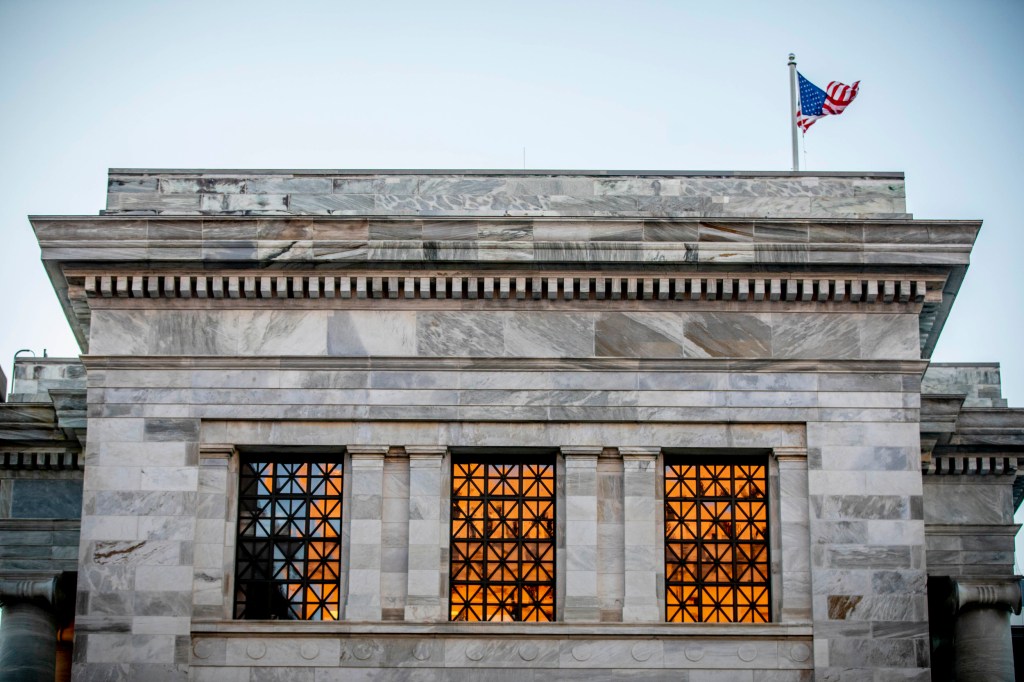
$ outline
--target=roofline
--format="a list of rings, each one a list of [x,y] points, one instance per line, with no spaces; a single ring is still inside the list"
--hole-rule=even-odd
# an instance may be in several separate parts
[[[119,168],[108,168],[108,174],[125,175],[284,175],[430,175],[539,176],[645,176],[668,177],[779,177],[802,178],[826,177],[845,178],[876,178],[900,180],[906,179],[903,172],[878,171],[852,172],[768,171],[684,170],[586,170],[562,169],[400,169],[223,169]]]
[[[180,222],[184,220],[214,220],[251,222],[255,220],[337,222],[368,220],[383,222],[408,222],[499,221],[533,220],[537,221],[594,223],[607,222],[619,223],[632,222],[720,223],[725,222],[739,224],[809,223],[827,225],[841,225],[858,224],[904,226],[954,225],[976,227],[979,232],[984,219],[883,218],[807,217],[700,216],[617,216],[533,215],[526,212],[512,216],[503,216],[495,214],[465,215],[434,214],[428,215],[361,214],[339,215],[297,213],[291,214],[269,213],[221,213],[217,212],[169,213],[158,214],[122,212],[112,213],[101,211],[96,214],[30,214],[26,216],[31,224],[51,222],[74,222],[119,221],[124,222],[155,221]],[[971,243],[976,241],[977,233]]]

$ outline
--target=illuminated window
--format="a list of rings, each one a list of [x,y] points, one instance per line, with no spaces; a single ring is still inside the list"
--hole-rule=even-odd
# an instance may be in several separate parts
[[[498,463],[482,457],[457,457],[453,458],[451,516],[450,617],[451,621],[554,621],[555,585],[555,490],[554,457]]]
[[[670,622],[769,622],[769,582],[767,484],[766,464],[764,458],[717,457],[711,458],[667,458],[665,466],[666,620]]]
[[[339,577],[341,556],[342,464],[338,462],[266,457],[254,457],[241,463],[239,497],[235,617],[242,619],[335,620],[339,618]]]

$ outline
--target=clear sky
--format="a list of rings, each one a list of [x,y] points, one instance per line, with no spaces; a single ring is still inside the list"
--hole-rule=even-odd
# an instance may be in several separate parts
[[[815,83],[862,81],[860,96],[841,117],[821,121],[806,135],[808,169],[906,171],[909,209],[919,218],[984,218],[970,270],[933,359],[940,361],[1002,361],[1004,392],[1013,405],[1024,406],[1021,229],[1016,216],[1024,157],[1024,111],[1019,76],[1024,60],[1024,2],[920,0],[794,3],[721,1],[433,2],[94,1],[0,0],[0,363],[9,375],[13,352],[22,347],[61,356],[79,353],[44,271],[26,214],[94,214],[103,207],[107,167],[318,168],[521,168],[523,146],[531,169],[789,170],[790,158],[787,52],[796,52],[802,73]]]

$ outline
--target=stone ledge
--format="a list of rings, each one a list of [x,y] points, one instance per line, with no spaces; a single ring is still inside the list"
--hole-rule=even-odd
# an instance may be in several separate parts
[[[814,633],[810,622],[758,624],[619,624],[513,623],[408,623],[392,622],[382,623],[249,621],[219,620],[192,620],[192,635],[227,634],[256,635],[336,635],[340,634],[413,636],[432,635],[442,636],[539,637],[609,637],[632,638],[669,637],[736,637],[749,638],[808,637]]]
[[[558,371],[661,372],[718,372],[828,373],[877,375],[881,373],[920,376],[928,365],[928,360],[892,360],[842,359],[820,360],[706,358],[672,359],[612,358],[479,358],[433,357],[415,358],[401,357],[307,356],[178,356],[82,355],[82,362],[90,369],[167,369],[172,370],[213,369],[351,370],[378,371],[394,370],[547,372]]]

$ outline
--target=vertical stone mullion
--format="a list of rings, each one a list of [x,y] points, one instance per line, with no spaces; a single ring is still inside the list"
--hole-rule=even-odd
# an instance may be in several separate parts
[[[623,460],[623,470],[625,561],[623,622],[659,622],[663,620],[660,604],[659,576],[663,569],[657,548],[663,543],[658,537],[657,478],[657,459],[660,448],[632,447],[620,449]]]
[[[442,544],[446,542],[448,529],[442,528],[443,482],[442,470],[446,448],[439,446],[406,446],[409,463],[409,544],[408,589],[404,620],[411,622],[437,622],[446,620],[444,612],[442,581]]]
[[[598,506],[597,463],[602,447],[577,447],[561,447],[565,461],[566,557],[567,562],[565,587],[564,618],[567,622],[595,622],[601,620],[598,600],[598,568],[597,561],[598,543],[597,526]]]
[[[349,446],[351,465],[350,478],[351,482],[350,551],[348,562],[348,591],[344,619],[352,621],[380,621],[382,617],[381,592],[381,559],[383,520],[383,480],[384,458],[388,450],[387,446]]]

